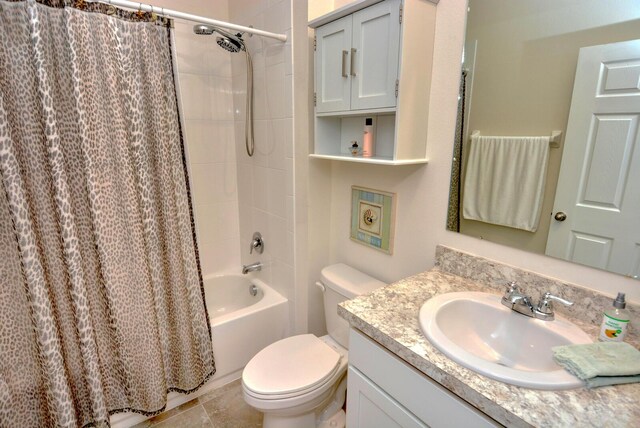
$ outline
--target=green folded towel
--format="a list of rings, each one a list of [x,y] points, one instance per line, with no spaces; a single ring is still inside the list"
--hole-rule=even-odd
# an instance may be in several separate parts
[[[572,374],[586,382],[588,388],[618,384],[640,382],[640,352],[632,346],[624,342],[598,342],[593,344],[570,345],[556,347],[552,348],[555,360]]]

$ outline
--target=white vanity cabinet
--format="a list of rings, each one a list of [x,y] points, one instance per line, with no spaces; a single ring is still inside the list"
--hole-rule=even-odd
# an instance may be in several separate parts
[[[400,38],[400,0],[386,0],[322,26],[316,29],[315,79],[316,112],[321,113],[341,111],[386,108],[396,108],[396,90],[398,79],[398,62]]]
[[[359,0],[310,22],[309,26],[315,29],[314,44],[315,73],[314,100],[315,107],[314,150],[310,157],[393,165],[426,163],[426,140],[435,24],[436,0]],[[351,142],[356,141],[362,150],[364,124],[366,118],[372,118],[375,146],[375,157],[352,156],[350,150]]]
[[[400,427],[404,428],[423,427],[496,427],[501,425],[477,410],[403,361],[357,330],[351,329],[349,341],[349,365],[347,395],[347,427],[352,428],[387,428]]]

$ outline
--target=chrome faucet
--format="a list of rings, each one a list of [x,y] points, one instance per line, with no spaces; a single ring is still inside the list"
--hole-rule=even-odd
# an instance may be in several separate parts
[[[501,300],[502,304],[523,315],[547,321],[554,320],[553,301],[561,303],[567,306],[572,306],[574,303],[553,295],[548,292],[544,294],[537,306],[533,306],[531,297],[524,294],[519,290],[515,282],[509,282],[507,285],[507,290]]]
[[[257,262],[247,265],[243,265],[242,270],[242,274],[247,274],[250,272],[257,271],[261,271],[262,267],[263,266],[261,262]]]

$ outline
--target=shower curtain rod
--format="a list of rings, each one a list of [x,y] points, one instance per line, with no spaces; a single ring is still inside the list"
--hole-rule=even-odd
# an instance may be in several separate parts
[[[231,30],[253,34],[278,40],[285,42],[287,41],[287,36],[283,34],[274,33],[226,22],[191,14],[169,9],[126,0],[85,0],[88,2],[96,2],[105,3],[126,8],[148,12],[156,13],[160,15],[192,21],[203,24],[207,24]]]

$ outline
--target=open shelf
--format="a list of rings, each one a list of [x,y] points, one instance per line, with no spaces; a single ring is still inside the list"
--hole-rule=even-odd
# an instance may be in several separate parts
[[[424,164],[429,163],[427,159],[394,160],[390,157],[373,157],[367,158],[360,156],[356,156],[341,154],[332,155],[324,154],[309,154],[310,158],[334,160],[363,163],[383,165],[390,165],[394,166],[405,165]]]

